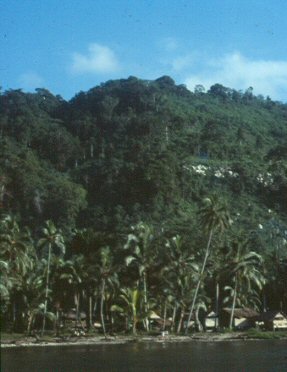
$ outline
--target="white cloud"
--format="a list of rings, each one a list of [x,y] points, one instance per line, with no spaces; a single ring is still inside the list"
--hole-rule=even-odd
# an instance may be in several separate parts
[[[256,94],[269,95],[272,99],[286,100],[287,94],[287,61],[265,60],[252,60],[245,57],[238,52],[234,52],[216,60],[201,60],[201,67],[197,69],[197,73],[191,73],[185,80],[187,87],[192,90],[196,84],[201,84],[207,88],[216,83],[219,83],[225,86],[239,90],[240,89],[244,90],[251,86],[253,87]]]
[[[116,72],[119,68],[119,64],[114,52],[110,48],[106,46],[95,43],[89,45],[88,49],[88,53],[86,55],[78,53],[73,53],[72,60],[71,71],[76,74],[93,73],[99,74]]]
[[[18,79],[20,84],[23,89],[29,90],[33,90],[36,88],[38,88],[44,85],[44,79],[38,74],[34,72],[30,71],[20,75],[19,79]]]

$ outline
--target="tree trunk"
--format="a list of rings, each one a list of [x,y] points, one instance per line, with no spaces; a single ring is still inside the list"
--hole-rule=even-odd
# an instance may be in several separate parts
[[[49,286],[50,265],[51,253],[51,243],[49,243],[48,248],[48,253],[47,272],[46,279],[45,298],[44,308],[43,319],[43,323],[41,335],[43,336],[45,330],[46,322],[46,317],[48,300]]]
[[[263,302],[262,300],[263,304],[263,312],[266,312],[267,311],[266,296],[264,288],[263,291]]]
[[[31,327],[33,318],[33,314],[31,314],[33,313],[29,314],[28,318],[27,331],[27,335],[30,336],[31,332]]]
[[[78,291],[76,291],[74,298],[74,300],[76,308],[76,324],[77,326],[80,321],[80,295]]]
[[[133,316],[133,335],[136,335],[137,333],[137,320],[135,316]]]
[[[105,337],[106,339],[106,331],[104,317],[104,305],[105,289],[105,279],[102,279],[101,297],[100,311],[101,313],[101,320],[103,331]]]
[[[233,298],[232,309],[231,313],[230,320],[229,328],[232,329],[233,325],[234,313],[236,303],[237,293],[237,275],[236,273],[235,280],[234,294]]]
[[[171,328],[172,333],[174,330],[175,320],[177,309],[177,305],[175,305],[173,309],[172,321]]]
[[[93,322],[93,312],[92,314],[93,310],[92,301],[92,297],[90,294],[89,299],[89,329],[92,328]]]
[[[211,229],[209,236],[208,242],[204,259],[198,282],[196,288],[192,303],[190,310],[188,319],[187,324],[185,330],[185,334],[189,333],[188,332],[189,325],[194,309],[196,302],[199,289],[201,284],[202,276],[205,270],[205,268],[210,251],[210,247],[213,233],[213,229]]]
[[[219,304],[219,284],[217,281],[216,286],[216,298],[215,315],[216,315],[215,320],[215,330],[217,330],[218,326],[218,320]]]
[[[146,315],[148,312],[148,308],[147,291],[147,284],[146,273],[144,270],[143,275],[144,299],[144,309]],[[146,330],[148,333],[149,329],[149,323],[148,314],[145,319],[145,324]]]
[[[165,300],[164,307],[163,322],[162,331],[165,331],[166,324],[167,310],[167,304]]]
[[[177,334],[179,334],[181,330],[182,326],[182,324],[184,316],[184,308],[181,309],[179,324],[178,322]]]
[[[59,316],[59,312],[58,308],[56,312],[55,325],[56,337],[59,337],[60,331]]]
[[[199,308],[197,308],[195,312],[195,318],[197,326],[199,332],[202,332],[203,330],[203,329],[202,325],[199,319]]]
[[[16,301],[14,297],[12,305],[12,317],[13,329],[15,332],[16,328]]]

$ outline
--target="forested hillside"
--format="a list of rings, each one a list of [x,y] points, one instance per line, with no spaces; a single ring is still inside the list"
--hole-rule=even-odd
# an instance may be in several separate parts
[[[18,234],[24,234],[24,226],[28,226],[30,242],[40,240],[45,221],[53,221],[53,227],[61,228],[66,242],[66,260],[81,258],[91,261],[91,254],[98,254],[98,262],[112,266],[112,262],[103,260],[104,255],[112,255],[114,264],[127,262],[126,270],[116,269],[123,287],[135,288],[138,279],[159,308],[168,301],[171,310],[176,302],[179,331],[185,311],[192,305],[212,308],[214,304],[214,285],[221,281],[221,302],[231,306],[234,302],[251,307],[284,308],[287,312],[287,244],[287,105],[261,96],[255,96],[251,87],[242,93],[215,83],[206,93],[201,85],[191,92],[182,85],[176,85],[170,77],[164,76],[154,81],[141,80],[134,77],[106,82],[86,92],[80,92],[68,102],[44,89],[37,89],[34,94],[15,90],[3,92],[0,97],[0,198],[2,218],[2,259],[5,264],[12,258],[11,245],[6,238],[17,230]],[[254,293],[242,284],[242,290],[235,286],[240,277],[233,273],[241,271],[234,265],[251,252],[255,271],[260,273],[254,285]],[[15,291],[15,284],[7,284],[11,273],[3,281],[3,289],[7,302],[3,311],[8,315],[12,297],[24,306],[18,298],[21,286]],[[142,269],[136,270],[140,249],[151,249]],[[103,299],[103,293],[94,294],[88,289],[82,300],[87,307],[89,295],[95,301]],[[197,267],[190,266],[192,274],[187,282],[185,268],[174,266],[182,261],[188,265],[192,261]],[[146,291],[142,306],[145,314],[149,306]],[[61,277],[55,273],[51,283],[55,283]],[[23,269],[22,276],[28,272],[19,266],[13,273]],[[173,282],[174,278],[180,278],[183,283]],[[57,301],[53,296],[48,307]],[[201,264],[206,254],[206,266]],[[128,282],[128,277],[133,278],[132,284]],[[67,305],[71,299],[62,300]],[[133,251],[137,245],[143,248]],[[72,293],[76,288],[68,286]]]

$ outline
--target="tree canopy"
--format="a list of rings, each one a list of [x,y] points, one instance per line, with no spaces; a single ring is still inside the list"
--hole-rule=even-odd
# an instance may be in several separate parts
[[[164,298],[165,312],[181,308],[178,330],[182,329],[184,313],[188,309],[198,309],[204,303],[214,303],[213,289],[216,283],[229,286],[230,298],[234,304],[243,299],[241,277],[230,274],[230,283],[220,282],[222,260],[229,251],[240,230],[248,243],[243,262],[250,252],[263,258],[266,281],[266,299],[276,308],[287,306],[286,289],[287,195],[287,105],[261,96],[255,96],[251,87],[243,92],[215,84],[206,92],[204,86],[196,86],[193,93],[183,85],[178,85],[167,75],[152,81],[133,77],[106,82],[85,92],[80,92],[68,102],[44,89],[37,89],[35,93],[25,93],[20,90],[9,90],[0,94],[0,212],[2,216],[0,230],[1,264],[1,290],[8,306],[23,304],[22,291],[27,298],[37,292],[45,301],[44,307],[40,303],[27,310],[30,330],[37,313],[49,315],[50,293],[58,282],[62,285],[74,269],[75,283],[62,293],[68,298],[72,292],[77,300],[76,306],[78,314],[81,300],[93,302],[95,298],[101,297],[102,321],[104,325],[104,309],[112,309],[115,293],[108,286],[108,278],[95,278],[97,263],[95,258],[106,252],[111,262],[118,264],[116,281],[121,283],[121,300],[117,305],[134,319],[134,327],[141,316],[148,330],[148,312]],[[32,245],[41,238],[43,226],[48,219],[60,231],[67,244],[65,258],[58,256],[52,252],[41,261]],[[129,310],[134,302],[143,306],[141,313]],[[27,276],[34,264],[36,268],[33,274],[42,273],[37,279]],[[133,246],[123,249],[132,233],[135,237]],[[148,232],[148,241],[144,242],[140,225]],[[183,257],[189,260],[186,266],[178,266]],[[16,262],[11,259],[16,249],[18,253]],[[178,257],[179,263],[171,262],[171,257]],[[275,293],[279,287],[281,298]],[[94,284],[101,287],[95,292]],[[177,275],[179,282],[172,282]],[[42,286],[42,293],[36,290]],[[87,293],[82,299],[80,293]],[[251,265],[250,271],[257,269]]]

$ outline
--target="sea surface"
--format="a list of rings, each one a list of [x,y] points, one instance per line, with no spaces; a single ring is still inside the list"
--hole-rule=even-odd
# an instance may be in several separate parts
[[[1,372],[23,372],[27,371],[48,372],[58,372],[121,371],[176,371],[204,371],[208,372],[213,371],[238,371],[243,372],[248,371],[252,372],[257,371],[287,371],[287,341],[263,341],[209,342],[167,343],[139,343],[115,345],[78,346],[11,348],[1,350]]]

